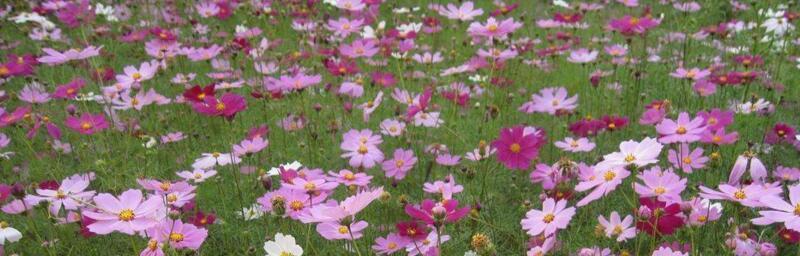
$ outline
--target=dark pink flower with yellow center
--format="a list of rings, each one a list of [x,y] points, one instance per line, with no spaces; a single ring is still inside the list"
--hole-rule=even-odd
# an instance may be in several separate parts
[[[228,118],[233,118],[237,113],[247,109],[245,98],[235,93],[227,93],[218,98],[214,97],[206,96],[202,103],[194,103],[193,108],[199,113],[210,116],[222,116]]]
[[[80,117],[70,116],[66,118],[65,123],[66,126],[71,129],[82,134],[90,135],[108,128],[109,125],[105,118],[103,114],[99,114],[83,113]]]
[[[492,142],[491,146],[497,149],[498,160],[504,164],[506,168],[514,170],[522,170],[526,169],[530,166],[530,162],[538,156],[539,149],[544,143],[542,136],[536,133],[524,134],[525,126],[518,125],[510,128],[503,128],[498,139]]]

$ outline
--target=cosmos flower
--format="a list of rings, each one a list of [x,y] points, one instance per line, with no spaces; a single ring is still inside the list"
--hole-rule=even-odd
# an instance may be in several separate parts
[[[437,10],[439,14],[446,17],[451,20],[468,21],[473,20],[475,17],[483,15],[483,10],[479,8],[476,9],[472,1],[467,1],[458,6],[457,6],[452,3],[447,4],[446,6],[438,10]]]
[[[615,190],[617,186],[621,184],[623,180],[629,176],[630,172],[618,165],[609,164],[606,162],[601,162],[592,168],[593,173],[589,179],[581,182],[575,186],[575,190],[580,192],[590,190],[588,189],[593,189],[593,191],[587,195],[576,204],[576,206],[583,206],[606,195]]]
[[[548,236],[555,233],[557,230],[566,228],[575,213],[575,207],[566,207],[568,201],[564,200],[555,201],[553,198],[548,198],[543,201],[542,210],[533,209],[527,212],[525,217],[521,222],[522,228],[527,231],[527,235],[536,236],[542,234]]]
[[[97,221],[87,226],[90,231],[97,234],[108,234],[117,231],[122,233],[131,234],[138,231],[143,231],[158,224],[157,219],[157,214],[163,206],[160,197],[151,197],[145,199],[140,190],[131,189],[122,193],[118,198],[106,193],[102,193],[94,197],[93,201],[98,211],[86,210],[81,211],[83,215]]]
[[[147,235],[157,241],[168,243],[170,247],[178,249],[189,248],[187,249],[198,250],[205,240],[208,234],[207,230],[203,228],[199,228],[189,223],[183,223],[180,219],[174,220],[166,218],[146,231]]]
[[[264,245],[264,249],[268,256],[281,256],[290,255],[299,256],[303,255],[304,250],[296,242],[294,237],[290,235],[286,235],[281,233],[276,233],[273,240],[267,241]]]
[[[80,117],[68,116],[65,121],[65,126],[66,126],[81,134],[90,135],[98,132],[108,128],[109,125],[105,118],[104,114],[99,114],[83,113]]]
[[[417,161],[417,157],[415,157],[412,150],[406,150],[399,148],[393,152],[393,158],[387,160],[382,163],[382,169],[384,170],[386,177],[393,178],[396,180],[402,180],[411,169],[413,168]]]
[[[499,161],[503,163],[506,168],[514,170],[526,170],[530,165],[531,160],[537,158],[540,148],[544,142],[543,138],[536,134],[524,134],[525,127],[517,125],[513,127],[501,129],[499,137],[491,143],[492,147],[497,149],[497,156]]]
[[[46,53],[46,55],[38,58],[37,61],[43,63],[50,65],[57,65],[68,62],[74,60],[81,60],[90,58],[96,56],[100,55],[100,50],[104,46],[97,47],[93,46],[89,46],[82,50],[71,49],[62,53],[51,48],[45,48],[41,49]]]
[[[659,141],[666,144],[675,143],[691,143],[700,140],[700,135],[705,131],[704,120],[702,117],[698,116],[693,119],[692,120],[687,112],[681,112],[677,120],[665,119],[656,126],[656,131],[663,137],[659,137]]]
[[[638,167],[641,167],[658,162],[658,157],[663,147],[664,146],[654,139],[648,137],[639,142],[632,140],[625,141],[620,144],[620,151],[605,155],[603,160],[608,162],[608,164],[621,166],[634,165]]]
[[[534,94],[531,96],[531,100],[523,104],[518,110],[525,113],[530,113],[539,112],[554,115],[561,113],[573,111],[577,106],[578,94],[568,98],[567,90],[562,87],[550,87],[540,90],[538,94]]]
[[[614,210],[607,221],[604,216],[598,216],[598,220],[600,224],[604,228],[604,232],[607,237],[611,238],[615,238],[617,242],[623,242],[636,236],[636,228],[632,226],[634,218],[630,215],[625,216],[625,218],[621,219],[619,214]]]

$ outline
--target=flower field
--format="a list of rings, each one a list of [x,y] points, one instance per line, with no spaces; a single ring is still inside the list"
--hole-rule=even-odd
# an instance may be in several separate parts
[[[797,1],[695,0],[514,1],[328,0],[124,0],[48,0],[0,2],[0,255],[257,255],[280,256],[320,255],[529,256],[556,255],[732,255],[743,256],[800,255],[800,71],[800,35],[796,28],[800,15]]]

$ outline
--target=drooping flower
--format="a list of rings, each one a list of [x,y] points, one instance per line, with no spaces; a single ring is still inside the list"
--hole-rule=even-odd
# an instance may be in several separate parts
[[[0,221],[0,249],[2,249],[2,246],[6,244],[7,242],[10,243],[19,241],[22,237],[22,233],[20,232],[16,229],[10,226],[7,222],[3,221]]]

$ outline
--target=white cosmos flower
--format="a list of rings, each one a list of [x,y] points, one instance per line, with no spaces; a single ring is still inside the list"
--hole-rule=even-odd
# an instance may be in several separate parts
[[[50,21],[45,17],[40,15],[37,13],[23,12],[18,15],[14,17],[8,19],[12,21],[19,24],[26,23],[31,21],[37,23],[42,27],[48,30],[55,29],[55,24]]]
[[[203,153],[201,157],[196,160],[191,166],[195,169],[209,169],[217,165],[224,166],[232,163],[237,164],[241,162],[241,158],[237,157],[230,153],[224,153],[215,152],[211,153]]]
[[[638,167],[641,167],[658,162],[658,157],[663,147],[656,139],[647,137],[640,142],[630,140],[622,142],[619,147],[620,151],[605,155],[603,163],[604,162],[613,166],[627,166],[632,164]]]
[[[115,16],[115,11],[113,6],[105,6],[101,3],[97,3],[95,9],[95,14],[105,16],[107,21],[113,22],[117,22],[119,21],[118,17]]]
[[[266,173],[270,176],[275,176],[280,174],[280,168],[283,167],[283,169],[288,170],[298,170],[303,167],[303,165],[297,161],[294,161],[294,162],[282,164],[277,167],[273,167]]]
[[[294,237],[290,235],[285,235],[281,233],[276,233],[274,240],[269,241],[265,242],[264,247],[267,256],[284,256],[288,255],[295,256],[301,256],[304,252],[302,247],[297,244]]]
[[[9,243],[18,241],[22,238],[22,234],[17,230],[16,229],[9,226],[7,222],[1,221],[0,222],[0,245],[4,245],[7,240]]]
[[[257,219],[261,218],[264,214],[265,213],[261,210],[261,206],[258,204],[254,204],[249,207],[242,208],[241,210],[236,212],[238,216],[240,216],[246,221],[254,220]]]

